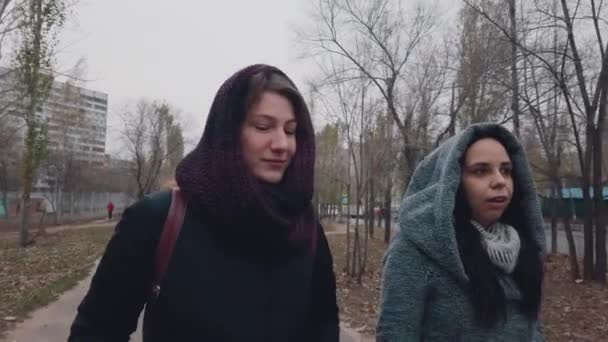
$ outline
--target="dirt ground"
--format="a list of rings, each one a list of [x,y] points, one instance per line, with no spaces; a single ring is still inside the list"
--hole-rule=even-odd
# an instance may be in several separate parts
[[[569,279],[569,264],[566,256],[548,256],[545,263],[546,271],[543,308],[542,314],[546,340],[559,342],[564,341],[608,341],[608,287],[602,287],[596,284],[582,283],[578,284]],[[354,281],[344,272],[346,244],[345,235],[332,235],[328,237],[333,254],[338,286],[338,300],[341,312],[341,319],[349,324],[354,329],[369,336],[373,335],[377,319],[382,270],[382,258],[387,246],[379,239],[370,240],[368,267],[368,273],[363,276],[361,286]]]
[[[52,232],[37,238],[35,243],[25,248],[19,247],[16,234],[0,233],[0,335],[13,327],[15,323],[27,317],[28,312],[52,302],[62,293],[76,285],[78,281],[86,276],[94,262],[99,258],[113,231],[111,226],[106,225],[98,227],[87,227],[87,229],[71,229]]]
[[[79,279],[84,278],[93,263],[101,254],[113,230],[111,225],[82,229],[71,229],[54,231],[43,237],[39,237],[35,244],[24,249],[17,246],[17,234],[0,234],[0,334],[14,326],[15,322],[23,319],[34,309],[51,302],[60,294],[75,285]],[[545,263],[546,271],[543,310],[542,314],[547,341],[608,341],[608,288],[594,284],[573,282],[569,277],[569,264],[566,256],[548,256]],[[368,336],[373,335],[377,318],[382,271],[382,259],[387,247],[381,239],[370,239],[367,272],[362,278],[360,284],[347,275],[345,269],[346,235],[335,227],[327,227],[331,232],[328,237],[333,254],[338,286],[338,300],[341,311],[341,319],[355,330]]]

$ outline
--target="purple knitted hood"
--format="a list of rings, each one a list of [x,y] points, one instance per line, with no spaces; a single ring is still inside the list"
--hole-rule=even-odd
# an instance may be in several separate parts
[[[283,72],[272,66],[257,64],[240,70],[223,83],[216,95],[209,113],[203,135],[196,148],[181,161],[176,170],[176,181],[188,198],[190,205],[202,211],[206,217],[226,233],[233,233],[245,239],[261,239],[265,241],[305,240],[310,241],[315,234],[316,224],[312,208],[314,158],[315,152],[313,127],[308,109],[302,99],[289,99],[293,102],[298,124],[296,132],[296,152],[280,184],[272,185],[260,183],[249,171],[244,162],[240,138],[240,130],[246,114],[246,101],[250,80],[254,75],[261,73],[267,77],[275,73],[287,77]]]

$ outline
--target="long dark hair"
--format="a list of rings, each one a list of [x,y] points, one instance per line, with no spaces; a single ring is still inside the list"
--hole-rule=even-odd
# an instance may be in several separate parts
[[[470,219],[471,211],[461,186],[457,193],[454,214],[456,235],[461,259],[470,283],[469,295],[473,305],[477,321],[484,327],[490,328],[506,318],[506,308],[507,300],[498,279],[498,269],[492,264],[488,255],[480,241],[480,233],[471,226]],[[512,274],[514,280],[522,296],[520,307],[523,313],[531,320],[537,320],[540,311],[543,276],[543,267],[539,245],[533,238],[532,229],[527,218],[527,212],[520,199],[525,190],[517,181],[517,173],[514,169],[514,186],[513,197],[500,221],[514,227],[519,234],[521,241],[521,247],[517,264]],[[508,154],[512,157],[515,147],[509,146],[495,137],[489,137],[498,140],[507,150]],[[487,137],[479,136],[471,142],[469,146],[481,139]],[[464,165],[464,155],[461,159],[461,165]]]

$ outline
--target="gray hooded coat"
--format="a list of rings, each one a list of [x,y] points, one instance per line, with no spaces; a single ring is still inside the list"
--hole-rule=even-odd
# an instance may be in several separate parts
[[[400,209],[399,220],[399,229],[386,254],[380,313],[377,331],[377,341],[543,341],[539,322],[529,320],[521,311],[517,303],[522,298],[517,286],[510,275],[499,272],[499,281],[504,291],[507,302],[506,320],[491,329],[481,327],[475,319],[473,307],[468,294],[469,281],[460,257],[454,225],[454,212],[456,196],[460,184],[461,172],[460,159],[464,154],[468,145],[480,134],[492,136],[509,145],[514,152],[510,155],[513,165],[514,180],[522,191],[518,194],[523,208],[528,210],[522,214],[527,226],[533,229],[530,235],[538,249],[538,257],[542,259],[545,243],[543,220],[533,180],[523,148],[512,134],[502,127],[494,124],[481,124],[471,126],[458,135],[448,140],[424,159],[415,171]]]

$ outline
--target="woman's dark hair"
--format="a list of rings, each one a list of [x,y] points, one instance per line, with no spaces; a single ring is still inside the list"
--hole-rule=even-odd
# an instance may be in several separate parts
[[[286,97],[295,106],[299,106],[303,104],[304,100],[300,92],[290,80],[285,76],[279,73],[270,73],[261,71],[253,75],[249,81],[245,104],[246,109],[248,109],[256,103],[260,99],[264,92],[271,91]],[[296,111],[302,108],[295,108]]]
[[[261,98],[265,92],[273,92],[286,98],[293,107],[297,121],[300,122],[304,121],[303,116],[309,116],[308,110],[305,103],[303,96],[293,83],[284,75],[276,72],[270,73],[261,71],[253,75],[249,81],[245,103],[245,112],[251,109]],[[299,139],[301,134],[306,132],[301,129],[296,129],[296,134]],[[242,118],[244,122],[245,113]]]
[[[213,224],[214,231],[227,241],[235,241],[238,250],[256,253],[260,255],[278,251],[291,244],[287,240],[315,250],[317,226],[312,205],[315,156],[314,131],[308,109],[294,84],[281,70],[269,65],[257,64],[246,67],[232,75],[222,84],[215,97],[207,118],[204,133],[195,149],[185,156],[176,169],[176,181],[189,200],[188,204],[197,207],[196,212]],[[287,97],[292,103],[297,117],[296,140],[297,150],[280,183],[269,186],[258,181],[246,167],[242,156],[241,131],[247,109],[258,100],[264,91],[271,91]],[[255,222],[265,229],[251,229],[251,222]]]
[[[456,194],[456,203],[454,212],[456,236],[460,255],[464,268],[470,282],[470,296],[474,309],[476,318],[481,325],[488,328],[493,327],[506,317],[506,306],[507,302],[504,291],[498,280],[498,270],[492,263],[480,240],[480,233],[470,224],[470,215],[471,211],[461,186]],[[517,174],[515,169],[513,174],[514,182],[513,197],[500,221],[514,227],[520,235],[521,247],[516,266],[512,274],[514,280],[522,296],[520,307],[524,314],[531,320],[537,320],[540,309],[543,274],[543,267],[539,245],[534,239],[531,230],[535,228],[530,226],[526,217],[528,213],[521,200],[521,195],[525,191],[517,181]],[[511,157],[515,147],[509,146],[495,137],[489,136],[478,136],[468,146],[483,138],[492,138],[498,140],[505,148]],[[464,155],[461,160],[461,165],[464,165]]]

